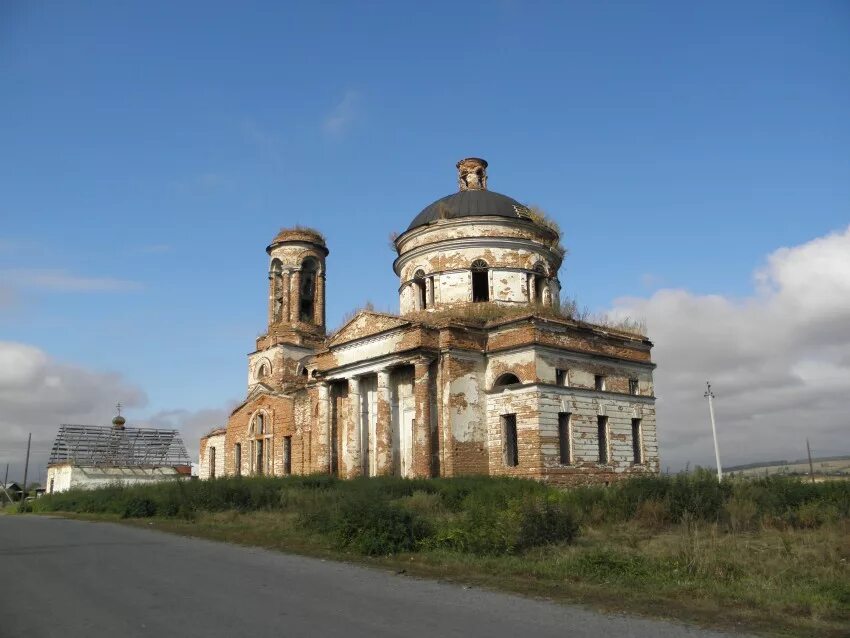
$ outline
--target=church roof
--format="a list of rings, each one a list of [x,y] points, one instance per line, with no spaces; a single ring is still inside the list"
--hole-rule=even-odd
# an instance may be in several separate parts
[[[69,463],[76,466],[137,467],[164,467],[187,466],[192,464],[178,430],[173,430],[146,428],[118,428],[98,426],[61,424],[49,458],[48,465]]]
[[[428,224],[441,219],[453,219],[476,216],[495,216],[519,219],[527,218],[522,215],[527,209],[524,205],[510,197],[496,192],[483,189],[469,189],[454,193],[437,200],[422,210],[413,220],[407,230],[411,230]]]

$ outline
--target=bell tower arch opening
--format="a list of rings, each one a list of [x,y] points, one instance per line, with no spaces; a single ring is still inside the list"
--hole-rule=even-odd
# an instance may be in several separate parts
[[[290,336],[297,342],[301,342],[297,335],[318,337],[325,335],[325,270],[326,258],[329,253],[323,237],[318,231],[304,228],[282,229],[266,250],[270,257],[269,276],[269,333],[279,337]]]

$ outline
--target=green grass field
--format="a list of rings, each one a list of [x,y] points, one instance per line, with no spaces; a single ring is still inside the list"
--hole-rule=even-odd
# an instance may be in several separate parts
[[[36,513],[54,512],[124,520],[183,534],[359,562],[410,573],[641,614],[691,620],[704,625],[752,631],[769,635],[850,636],[850,482],[810,484],[787,478],[716,482],[712,475],[698,472],[690,475],[637,479],[610,487],[587,487],[564,491],[530,481],[482,478],[418,480],[378,479],[339,481],[326,476],[224,479],[61,493],[33,502]]]

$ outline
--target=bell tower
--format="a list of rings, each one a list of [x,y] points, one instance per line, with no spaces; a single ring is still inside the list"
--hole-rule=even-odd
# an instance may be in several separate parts
[[[268,335],[275,342],[287,342],[307,345],[323,337],[326,331],[325,312],[325,270],[326,258],[329,253],[323,236],[315,230],[300,228],[282,229],[267,248],[270,259],[269,277]]]

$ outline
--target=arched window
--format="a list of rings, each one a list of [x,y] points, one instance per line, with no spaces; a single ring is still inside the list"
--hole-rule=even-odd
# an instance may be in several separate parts
[[[417,309],[422,310],[427,309],[427,284],[424,271],[422,269],[418,269],[414,275],[414,284],[417,296]]]
[[[265,429],[264,416],[261,412],[255,416],[254,431],[254,435],[259,436],[265,434]]]
[[[282,265],[279,259],[272,260],[269,276],[271,289],[272,309],[273,321],[277,322],[283,319],[284,292],[282,282]]]
[[[489,279],[488,266],[486,262],[480,259],[476,259],[471,265],[472,273],[472,298],[473,302],[489,302]]]
[[[541,305],[544,301],[544,290],[547,285],[546,271],[545,267],[541,262],[537,262],[534,266],[532,275],[534,284],[532,288],[533,290],[533,296],[532,301]]]
[[[498,377],[495,381],[493,385],[493,389],[497,389],[503,387],[520,383],[520,379],[516,375],[512,373],[504,373]]]
[[[315,303],[318,269],[319,271],[319,263],[313,258],[307,258],[302,264],[301,268],[300,283],[299,317],[300,321],[307,323],[315,323]]]
[[[268,362],[264,361],[260,365],[257,370],[256,376],[257,380],[261,380],[270,375],[271,373],[271,367]]]

